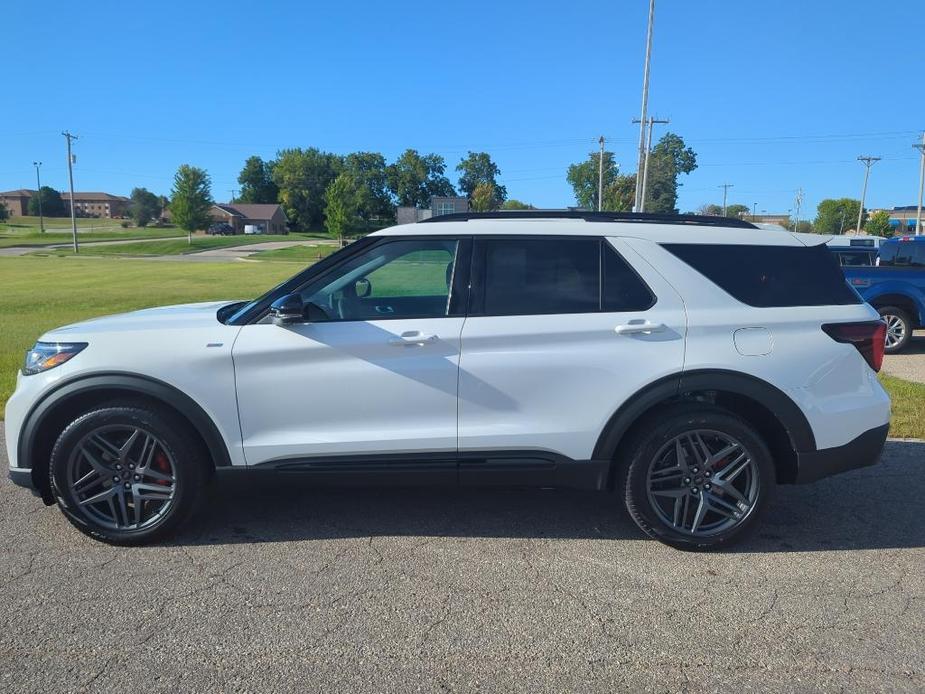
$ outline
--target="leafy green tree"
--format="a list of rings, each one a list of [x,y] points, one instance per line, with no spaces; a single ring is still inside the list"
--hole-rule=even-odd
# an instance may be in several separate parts
[[[814,233],[815,231],[812,223],[807,220],[801,220],[796,223],[794,231],[798,233]]]
[[[445,175],[446,165],[443,157],[435,154],[420,155],[415,149],[407,149],[394,163],[388,166],[386,171],[388,186],[400,206],[423,208],[429,207],[432,196],[446,197],[455,195],[455,190]]]
[[[507,199],[501,206],[501,210],[528,210],[535,209],[533,205],[526,203],[516,199]]]
[[[889,223],[890,217],[888,212],[884,210],[880,210],[869,216],[868,220],[864,226],[864,230],[867,234],[879,236],[890,236],[892,233],[892,228]]]
[[[345,234],[354,227],[359,219],[357,214],[359,186],[357,180],[350,174],[341,172],[328,187],[324,196],[325,206],[324,210],[326,227],[330,235],[339,240],[342,246]]]
[[[162,208],[159,197],[144,188],[134,188],[130,194],[131,201],[129,208],[130,215],[137,227],[145,227],[152,219],[156,219],[159,215]]]
[[[696,153],[686,145],[680,136],[669,132],[664,135],[655,146],[650,154],[648,180],[646,186],[646,194],[645,211],[666,214],[677,214],[677,199],[679,186],[678,177],[682,174],[688,174],[697,168]]]
[[[472,211],[479,212],[484,212],[498,209],[499,205],[497,188],[493,184],[486,182],[476,186],[472,193],[470,204]]]
[[[272,179],[279,189],[279,200],[294,228],[304,230],[321,227],[324,218],[325,192],[343,168],[343,162],[339,156],[313,148],[304,149],[294,148],[279,151],[272,172]]]
[[[604,189],[602,211],[620,211],[622,212],[631,211],[635,200],[635,195],[636,177],[633,173],[629,175],[619,175]]]
[[[265,162],[260,156],[251,156],[246,161],[237,179],[241,189],[238,201],[244,203],[278,203],[279,189],[272,177],[274,162]]]
[[[39,199],[41,199],[41,211],[44,216],[51,217],[62,217],[70,215],[59,192],[52,188],[47,186],[42,186],[38,192],[29,199],[28,208],[28,213],[33,216],[38,216],[40,212]]]
[[[741,219],[749,215],[750,211],[748,205],[738,204],[733,204],[731,205],[727,205],[725,217],[730,218]],[[722,208],[720,208],[720,212],[722,213]]]
[[[187,231],[190,244],[193,231],[206,228],[211,221],[209,212],[213,204],[211,193],[211,181],[207,172],[200,168],[184,164],[179,167],[174,177],[170,206],[172,221],[182,229]]]
[[[572,186],[577,206],[593,210],[597,210],[598,185],[600,152],[592,152],[587,160],[577,164],[570,165],[567,172],[567,181]],[[614,184],[619,172],[614,159],[614,153],[605,150],[603,160],[603,185],[605,189]]]
[[[4,221],[4,222],[8,220],[10,215],[9,210],[4,202],[0,201],[0,221]]]
[[[817,215],[813,225],[817,233],[826,234],[841,234],[850,229],[854,228],[857,222],[860,205],[860,200],[847,198],[827,199],[821,201],[817,208]]]
[[[375,218],[384,219],[394,219],[394,208],[388,184],[387,167],[385,159],[380,153],[368,152],[355,152],[347,155],[344,159],[343,171],[353,178],[357,186],[356,213],[368,228],[371,219]]]
[[[460,191],[471,199],[477,187],[481,184],[491,184],[495,190],[495,195],[499,205],[507,199],[507,192],[505,187],[498,184],[497,179],[501,172],[497,165],[492,161],[489,154],[485,152],[470,152],[467,157],[461,160],[455,169],[461,174],[458,182]]]
[[[697,214],[705,216],[722,216],[722,206],[717,204],[704,204],[697,210]]]

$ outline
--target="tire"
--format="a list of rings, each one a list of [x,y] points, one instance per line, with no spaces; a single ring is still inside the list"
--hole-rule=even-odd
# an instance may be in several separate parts
[[[885,306],[878,309],[879,314],[887,324],[887,331],[885,349],[885,354],[894,354],[903,350],[909,343],[912,337],[913,327],[909,315],[905,310],[895,306]]]
[[[80,531],[97,540],[116,545],[142,545],[164,540],[191,516],[201,498],[208,476],[206,462],[185,421],[146,404],[114,403],[84,414],[67,426],[56,441],[51,454],[49,475],[53,493],[64,516]]]
[[[755,524],[771,497],[775,482],[774,465],[766,444],[751,426],[730,412],[711,405],[690,403],[678,405],[662,410],[644,424],[629,444],[628,457],[621,479],[627,510],[640,529],[651,537],[676,548],[687,550],[705,550],[728,545],[745,537]],[[715,457],[722,451],[729,451],[725,456]],[[677,463],[680,445],[681,464]],[[710,456],[699,446],[703,443]]]

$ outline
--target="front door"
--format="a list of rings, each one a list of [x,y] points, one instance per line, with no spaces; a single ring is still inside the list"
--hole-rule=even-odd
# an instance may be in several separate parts
[[[457,377],[464,299],[452,292],[462,242],[455,239],[385,239],[346,260],[299,290],[305,303],[311,305],[310,322],[277,326],[267,319],[243,327],[233,349],[240,420],[245,455],[249,465],[271,463],[323,470],[374,470],[380,468],[410,471],[416,466],[442,470],[454,480],[457,443]]]

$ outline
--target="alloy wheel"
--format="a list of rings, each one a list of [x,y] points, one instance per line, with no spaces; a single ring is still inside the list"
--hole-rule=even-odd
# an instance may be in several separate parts
[[[647,490],[649,503],[662,522],[678,532],[692,537],[709,537],[728,531],[745,521],[755,507],[760,491],[760,478],[757,462],[743,444],[727,434],[718,431],[702,429],[688,431],[674,437],[660,448],[651,461],[647,475]]]
[[[887,328],[885,340],[885,345],[886,349],[891,349],[895,348],[902,343],[906,336],[906,326],[901,317],[894,314],[885,314],[881,317],[886,323]]]
[[[165,516],[174,502],[177,490],[176,465],[171,453],[157,437],[142,428],[129,425],[110,425],[95,429],[83,437],[69,457],[66,472],[66,482],[74,500],[85,516],[98,525],[111,530],[141,530],[152,526]]]

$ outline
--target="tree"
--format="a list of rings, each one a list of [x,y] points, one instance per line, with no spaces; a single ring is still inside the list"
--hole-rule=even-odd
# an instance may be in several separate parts
[[[892,232],[892,228],[890,224],[890,217],[888,212],[884,210],[880,210],[871,215],[864,226],[864,230],[867,234],[879,236],[890,236]]]
[[[567,172],[567,181],[572,186],[577,206],[593,210],[597,210],[599,168],[600,152],[592,152],[587,160],[577,164],[570,165]],[[613,152],[605,151],[603,159],[603,185],[605,189],[614,183],[618,175],[618,168],[615,162]],[[605,193],[604,198],[608,198]]]
[[[498,184],[496,179],[501,173],[500,169],[491,159],[487,152],[473,152],[469,151],[467,157],[461,160],[455,169],[461,173],[459,180],[459,190],[471,200],[477,187],[481,184],[491,184],[494,188],[498,206],[507,199],[507,192],[505,187]]]
[[[841,234],[850,229],[854,228],[857,222],[860,206],[860,200],[847,198],[827,199],[821,201],[817,208],[817,215],[814,222],[815,232],[823,234]]]
[[[645,207],[646,212],[669,214],[677,214],[677,198],[679,185],[678,178],[681,174],[688,174],[697,168],[696,154],[691,148],[686,146],[681,136],[668,132],[662,137],[653,149],[650,155]]]
[[[144,188],[134,188],[130,194],[131,201],[129,208],[130,216],[138,227],[145,227],[152,219],[156,219],[159,215],[162,208],[159,197]]]
[[[748,205],[738,204],[733,204],[731,205],[727,205],[725,217],[732,218],[741,219],[747,216],[750,212]],[[720,208],[720,212],[722,213],[722,208]]]
[[[436,154],[419,155],[415,149],[407,149],[394,163],[388,166],[386,171],[388,186],[400,206],[423,208],[429,207],[432,196],[446,197],[455,195],[455,191],[449,180],[445,176],[446,165],[443,157]]]
[[[535,209],[533,205],[525,203],[519,200],[513,199],[507,199],[501,206],[501,210],[528,210]]]
[[[722,216],[722,206],[717,204],[704,204],[697,210],[697,214],[705,216]]]
[[[340,241],[342,246],[345,233],[355,226],[358,220],[357,209],[358,181],[350,174],[341,172],[327,188],[324,196],[325,206],[324,210],[326,227],[329,233]]]
[[[211,181],[207,172],[199,168],[184,164],[179,167],[174,177],[170,206],[172,221],[178,226],[188,232],[189,243],[192,243],[192,232],[207,227],[211,220],[209,212],[213,204],[211,193]]]
[[[473,190],[470,202],[471,210],[477,212],[484,212],[498,209],[499,205],[498,196],[498,192],[494,184],[487,183],[481,183]]]
[[[279,189],[279,200],[293,226],[298,229],[307,230],[320,227],[324,221],[325,192],[343,168],[343,162],[339,156],[313,148],[304,149],[294,148],[279,151],[272,172],[272,179]]]
[[[635,200],[635,195],[636,177],[633,173],[629,175],[618,175],[611,184],[604,188],[602,209],[605,211],[631,211]]]
[[[37,193],[29,199],[28,208],[28,213],[33,216],[38,216],[40,212],[39,199],[41,199],[41,212],[44,216],[51,217],[63,217],[69,214],[62,197],[59,192],[54,189],[47,186],[42,186]]]
[[[260,156],[251,156],[246,161],[237,179],[241,189],[238,201],[244,203],[278,203],[279,188],[273,179],[273,172],[274,162],[265,162]]]
[[[356,201],[356,214],[368,226],[372,218],[389,219],[394,218],[394,208],[388,184],[387,167],[385,159],[380,153],[368,152],[355,152],[347,155],[344,159],[343,171],[353,178],[357,188]]]
[[[4,202],[0,201],[0,221],[7,221],[9,218],[9,210]]]

